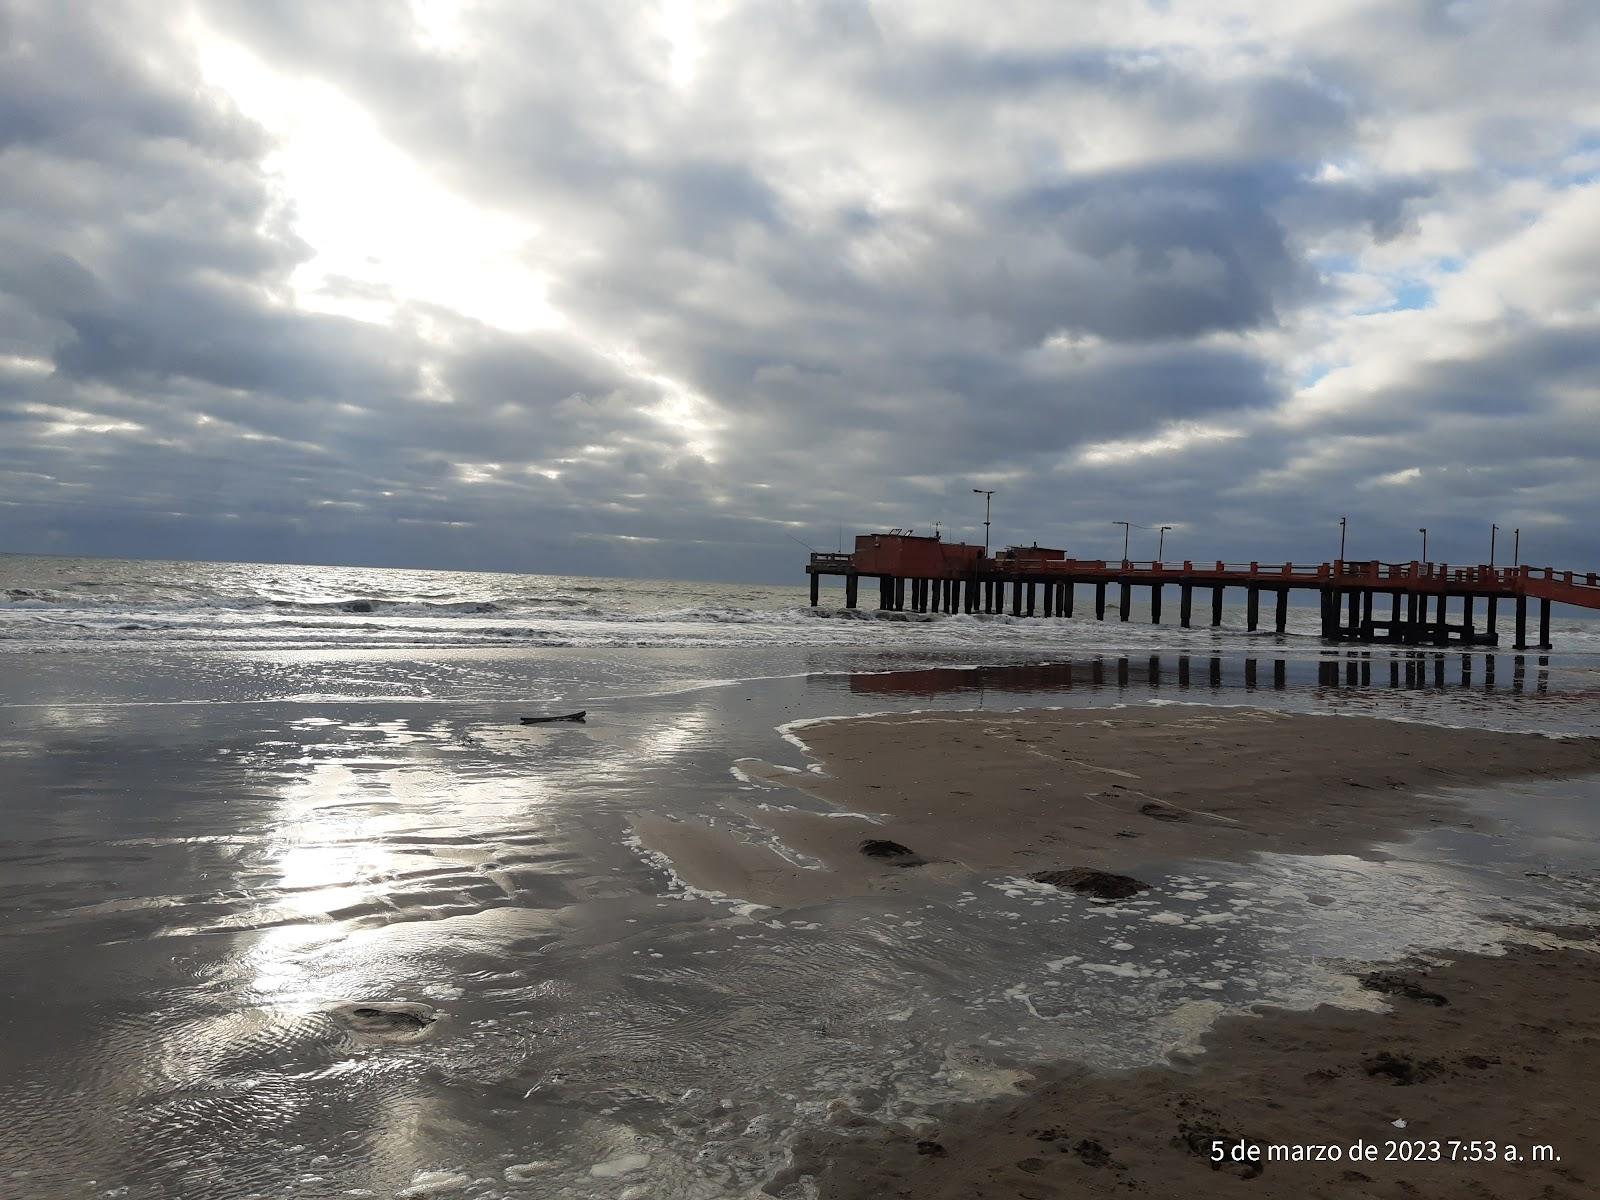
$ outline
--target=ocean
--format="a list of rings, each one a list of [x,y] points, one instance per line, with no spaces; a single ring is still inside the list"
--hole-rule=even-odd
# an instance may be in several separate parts
[[[1256,923],[1140,927],[1162,974],[1108,970],[1041,1017],[1054,962],[1107,952],[1117,928],[1065,919],[1058,905],[1003,879],[776,911],[694,888],[634,833],[640,815],[707,822],[757,839],[763,807],[818,804],[751,771],[747,760],[806,770],[805,721],[867,712],[1192,703],[1251,706],[1546,733],[1600,734],[1600,627],[1558,617],[1550,654],[1324,645],[1311,611],[1292,609],[1288,633],[1246,633],[1236,608],[1218,629],[1124,622],[841,612],[836,591],[815,611],[795,587],[355,568],[0,556],[0,977],[8,982],[0,1074],[0,1196],[62,1197],[590,1196],[695,1200],[782,1192],[790,1147],[837,1106],[913,1121],[939,1103],[1003,1092],[1029,1063],[1065,1058],[1113,1068],[1155,1061],[1220,1010],[1350,996],[1334,961],[1390,958],[1422,945],[1490,946],[1509,915],[1560,916],[1534,878],[1593,872],[1595,781],[1529,782],[1472,798],[1501,814],[1495,835],[1425,832],[1373,859],[1262,856],[1252,863],[1145,864],[1175,912],[1222,888],[1259,896]],[[353,1008],[423,1004],[441,1015],[426,1037],[376,1037],[349,1022]],[[581,708],[587,722],[523,727],[518,718]]]

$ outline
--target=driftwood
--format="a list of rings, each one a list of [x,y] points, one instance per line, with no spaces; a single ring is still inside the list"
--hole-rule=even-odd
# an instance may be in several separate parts
[[[586,710],[580,710],[575,712],[565,714],[544,716],[525,716],[520,718],[521,724],[528,725],[565,721],[584,722],[586,718]]]

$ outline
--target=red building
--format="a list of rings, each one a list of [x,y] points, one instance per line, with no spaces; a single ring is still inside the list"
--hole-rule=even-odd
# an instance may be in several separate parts
[[[919,536],[895,531],[857,535],[850,565],[859,573],[870,575],[888,575],[900,578],[936,579],[966,578],[977,568],[983,547],[961,543],[945,543],[936,536]]]

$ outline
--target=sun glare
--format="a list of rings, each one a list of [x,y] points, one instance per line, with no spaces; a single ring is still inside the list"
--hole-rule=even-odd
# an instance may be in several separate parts
[[[204,77],[271,133],[278,144],[265,163],[291,210],[294,231],[312,247],[312,257],[296,269],[290,281],[298,307],[387,324],[404,303],[437,305],[512,333],[562,325],[562,316],[548,304],[545,278],[526,261],[537,230],[523,219],[473,205],[440,184],[422,166],[388,141],[369,114],[341,91],[321,82],[278,73],[238,46],[205,30],[196,30],[195,42]]]

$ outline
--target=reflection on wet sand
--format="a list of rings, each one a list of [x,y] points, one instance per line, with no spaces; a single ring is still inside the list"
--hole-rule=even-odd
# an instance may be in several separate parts
[[[1495,692],[1500,657],[1512,659],[1508,692],[1549,694],[1551,669],[1549,656],[1509,656],[1413,652],[1401,655],[1367,651],[1352,651],[1318,660],[1211,656],[1120,656],[1037,664],[948,667],[892,672],[860,672],[849,675],[849,690],[856,695],[926,697],[968,694],[1042,695],[1082,688],[1102,688],[1110,681],[1120,688],[1174,684],[1181,689],[1193,687],[1283,690],[1312,683],[1324,688],[1374,687],[1375,661],[1380,682],[1386,663],[1388,689],[1435,690],[1451,687]],[[1578,700],[1598,693],[1580,690],[1570,694]]]

